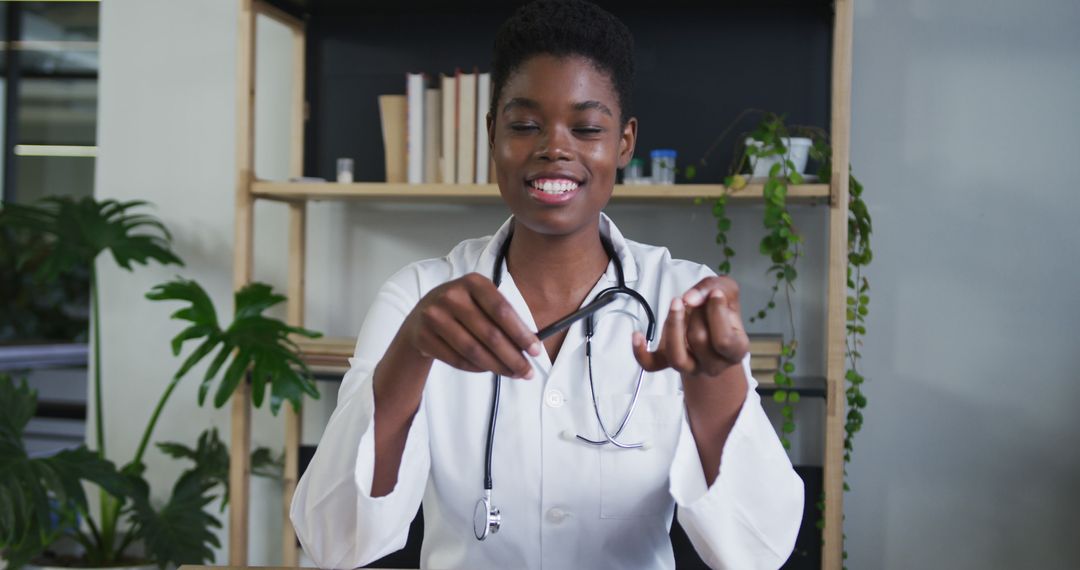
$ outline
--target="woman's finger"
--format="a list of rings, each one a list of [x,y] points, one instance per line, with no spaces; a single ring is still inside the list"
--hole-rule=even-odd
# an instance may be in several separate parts
[[[540,355],[542,347],[536,334],[527,327],[510,304],[487,277],[474,273],[463,278],[474,302],[517,348],[517,352],[525,351],[535,357]]]
[[[693,373],[697,364],[687,348],[686,328],[687,324],[687,312],[685,304],[681,298],[674,298],[665,323],[661,343],[666,357],[671,367],[683,373]]]
[[[501,374],[517,378],[526,378],[531,377],[532,373],[531,365],[523,355],[521,349],[517,348],[507,334],[482,311],[478,310],[475,306],[464,307],[455,315],[457,319],[469,332],[480,343],[501,363]]]
[[[723,291],[734,309],[739,311],[739,288],[737,283],[729,277],[725,276],[712,276],[703,279],[696,284],[683,295],[683,300],[689,307],[694,308],[705,304],[711,292],[718,289]]]
[[[477,339],[473,335],[469,330],[450,313],[443,311],[439,311],[430,316],[433,326],[431,330],[449,346],[455,354],[477,368],[507,376],[513,376],[513,370],[506,366]]]
[[[722,290],[716,289],[710,293],[706,306],[710,345],[715,353],[730,364],[741,361],[748,344],[739,314],[730,308],[729,300]]]
[[[477,373],[486,371],[470,362],[462,356],[441,338],[439,335],[428,329],[424,329],[420,333],[426,354],[453,367],[464,371]]]
[[[645,336],[640,331],[634,331],[632,338],[632,347],[634,356],[643,369],[648,372],[656,372],[668,368],[669,366],[667,359],[661,350],[649,352]]]

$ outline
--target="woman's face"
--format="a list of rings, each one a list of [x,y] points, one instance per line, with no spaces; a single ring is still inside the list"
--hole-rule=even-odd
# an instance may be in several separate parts
[[[624,167],[633,155],[637,125],[635,118],[621,126],[619,101],[608,74],[598,71],[587,58],[539,55],[531,58],[509,77],[495,106],[495,116],[488,115],[489,136],[500,192],[518,223],[537,233],[548,235],[568,235],[595,227],[600,212],[611,196],[617,168]]]

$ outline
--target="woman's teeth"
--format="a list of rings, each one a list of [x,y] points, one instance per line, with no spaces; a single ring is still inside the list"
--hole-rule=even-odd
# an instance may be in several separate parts
[[[551,194],[556,195],[565,193],[577,189],[579,183],[569,180],[543,180],[539,179],[532,182],[533,187],[547,194]]]

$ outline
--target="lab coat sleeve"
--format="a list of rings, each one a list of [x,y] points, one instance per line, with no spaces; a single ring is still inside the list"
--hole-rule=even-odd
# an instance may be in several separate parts
[[[422,402],[409,430],[395,488],[390,494],[377,498],[371,497],[374,460],[373,422],[374,410],[372,382],[373,371],[406,316],[415,305],[419,296],[414,272],[411,278],[404,270],[386,283],[380,291],[361,329],[354,357],[340,387],[338,401],[311,462],[297,486],[290,509],[290,517],[303,548],[319,568],[357,568],[405,546],[410,524],[419,508],[429,474],[430,462],[426,414]]]
[[[762,407],[747,355],[742,363],[749,386],[745,402],[724,445],[719,473],[712,486],[707,488],[696,443],[685,418],[670,474],[670,489],[678,507],[678,519],[699,555],[713,569],[752,569],[779,568],[792,552],[801,521],[804,502],[804,488]]]

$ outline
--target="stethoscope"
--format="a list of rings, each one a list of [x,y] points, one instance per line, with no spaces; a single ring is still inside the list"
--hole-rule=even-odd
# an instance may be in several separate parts
[[[631,401],[614,432],[609,431],[601,415],[593,376],[591,340],[595,332],[594,313],[615,300],[618,295],[627,295],[636,301],[647,315],[646,342],[648,347],[655,333],[655,316],[648,302],[636,291],[626,286],[622,265],[609,239],[601,234],[601,242],[615,269],[617,284],[599,292],[593,301],[574,312],[539,331],[537,335],[541,341],[572,325],[576,321],[585,318],[585,349],[590,389],[594,411],[603,439],[593,440],[577,434],[577,439],[585,443],[598,446],[610,444],[621,449],[643,448],[644,442],[626,443],[618,440],[628,423],[635,409],[645,370],[640,367]],[[501,511],[492,505],[492,461],[493,443],[499,405],[501,378],[500,374],[493,374],[493,388],[485,452],[484,491],[474,510],[474,534],[479,541],[499,531],[501,524]],[[492,280],[497,288],[501,283],[502,269],[508,253],[513,231],[512,226],[495,259]]]

